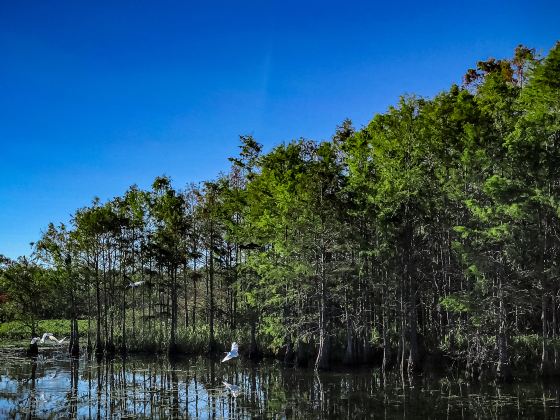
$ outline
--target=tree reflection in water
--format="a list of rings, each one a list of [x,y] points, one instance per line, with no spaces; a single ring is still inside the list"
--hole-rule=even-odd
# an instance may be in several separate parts
[[[206,358],[187,358],[176,360],[133,357],[97,362],[86,358],[72,359],[56,353],[33,360],[0,353],[0,417],[53,418],[249,418],[259,416],[269,418],[332,418],[453,418],[556,418],[560,416],[558,386],[552,383],[521,383],[499,388],[492,384],[470,385],[456,378],[419,377],[403,385],[400,376],[383,378],[377,369],[364,369],[359,371],[318,373],[308,370],[285,367],[276,362],[266,361],[256,365],[239,360],[228,366]],[[222,382],[239,386],[239,395],[228,392]]]

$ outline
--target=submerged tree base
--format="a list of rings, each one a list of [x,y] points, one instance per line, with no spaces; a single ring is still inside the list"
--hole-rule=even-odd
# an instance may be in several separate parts
[[[39,351],[37,343],[32,343],[34,344],[30,344],[28,349],[26,353],[28,355],[26,356],[35,357],[38,355]]]

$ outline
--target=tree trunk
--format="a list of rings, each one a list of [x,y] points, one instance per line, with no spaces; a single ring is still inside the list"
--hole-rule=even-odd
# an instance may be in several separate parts
[[[109,301],[109,305],[106,306],[110,308],[109,311],[109,334],[107,346],[107,352],[110,354],[114,354],[115,350],[114,337],[114,295],[106,289],[105,292],[108,297]],[[111,257],[111,253],[109,250],[109,271],[108,275],[109,279],[109,287],[111,291],[114,290],[114,276],[112,272],[113,260]]]
[[[556,341],[557,335],[556,337],[557,329],[557,309],[556,290],[552,294],[552,340],[554,344],[553,363],[554,370],[556,374],[558,366],[558,354]]]
[[[103,345],[101,341],[101,326],[102,322],[101,315],[101,295],[99,273],[99,262],[96,256],[96,300],[97,304],[96,325],[96,354],[99,356],[103,354]]]
[[[213,224],[211,220],[210,225],[210,241],[209,264],[209,322],[210,334],[208,346],[208,352],[213,353],[215,350],[214,313],[214,239]]]
[[[26,353],[28,357],[34,357],[38,356],[38,345],[35,341],[35,343],[29,345],[29,347]]]
[[[408,342],[409,346],[408,371],[409,375],[420,370],[420,357],[418,345],[417,316],[417,284],[414,270],[412,268],[413,260],[412,256],[413,244],[413,228],[410,222],[407,222],[404,234],[403,264],[404,282],[405,286],[408,291],[407,297],[408,299],[406,312],[408,323]]]
[[[79,338],[79,332],[78,321],[75,315],[74,314],[72,321],[72,333],[71,340],[72,344],[70,350],[70,354],[75,357],[79,356],[80,351]]]
[[[197,268],[196,247],[194,252],[195,256],[193,260],[193,279],[192,277],[193,283],[193,296],[192,315],[192,319],[191,323],[193,332],[197,331],[196,330],[196,318],[197,296]]]
[[[382,315],[382,321],[383,325],[382,332],[383,357],[382,366],[382,372],[384,376],[388,369],[389,365],[391,361],[391,351],[387,333],[388,331],[388,326],[389,322],[388,317],[388,311],[387,304],[388,306],[387,298],[388,298],[387,294],[386,285],[384,285],[383,292]],[[385,275],[385,281],[387,281],[386,274]]]
[[[91,329],[91,289],[89,273],[89,257],[88,259],[88,265],[86,277],[87,297],[87,314],[88,320],[87,318],[88,323],[87,328],[87,351],[88,355],[92,352]]]
[[[185,331],[187,330],[189,323],[188,299],[187,288],[187,263],[185,260],[183,267],[183,285],[184,309],[185,313],[184,320],[184,325]]]
[[[127,289],[126,278],[124,274],[125,270],[124,269],[124,265],[121,260],[121,273],[123,290],[122,295],[121,309],[122,315],[122,332],[121,330],[122,337],[121,346],[120,350],[122,355],[125,355],[127,351],[126,325],[126,291]]]
[[[353,365],[356,359],[354,349],[354,335],[352,325],[352,323],[350,319],[348,307],[349,307],[348,298],[348,294],[346,291],[345,298],[345,307],[346,329],[346,346],[345,355],[343,360],[344,364],[349,365]]]
[[[409,324],[409,348],[408,371],[409,375],[420,370],[420,355],[418,343],[417,320],[416,293],[416,283],[413,275],[410,279],[409,302],[408,306]]]
[[[406,306],[403,295],[404,293],[402,282],[401,280],[399,301],[400,305],[400,337],[398,351],[398,360],[400,360],[400,373],[404,383],[405,364],[406,350],[406,324],[405,320],[406,316]]]
[[[541,375],[546,376],[549,374],[549,358],[547,346],[548,331],[547,330],[547,296],[543,281],[541,280],[542,293],[541,294],[541,310],[542,332],[542,341],[541,362],[540,367]]]
[[[498,298],[499,302],[498,311],[498,329],[496,339],[498,351],[497,379],[502,382],[511,382],[513,378],[510,365],[509,364],[509,358],[506,334],[506,310],[503,295],[503,289],[501,277],[498,280]]]
[[[79,341],[78,330],[77,315],[75,301],[74,291],[75,285],[73,282],[73,276],[71,270],[70,265],[68,265],[68,278],[70,283],[71,317],[71,333],[69,343],[69,353],[73,356],[79,356]]]
[[[321,273],[319,281],[320,287],[319,318],[319,347],[314,369],[329,369],[329,342],[327,330],[328,317],[327,308],[327,289],[324,266],[325,262],[324,260],[325,256],[323,251],[321,254]]]
[[[176,339],[178,320],[178,301],[177,278],[177,268],[173,267],[170,273],[172,286],[171,289],[171,323],[170,340],[168,352],[169,356],[178,353],[177,341]]]

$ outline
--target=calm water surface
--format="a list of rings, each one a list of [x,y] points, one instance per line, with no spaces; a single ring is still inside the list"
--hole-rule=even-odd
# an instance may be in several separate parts
[[[369,368],[350,372],[333,372],[317,374],[311,370],[295,369],[270,360],[254,364],[239,359],[228,365],[206,358],[186,358],[175,361],[162,357],[131,357],[98,363],[87,358],[71,359],[61,352],[43,352],[35,361],[4,350],[0,355],[0,418],[262,418],[300,418],[445,419],[476,418],[493,419],[560,418],[560,389],[557,384],[523,383],[500,387],[491,384],[472,386],[452,377],[441,378],[419,377],[414,384],[402,385],[398,377],[387,378],[384,385],[377,370]],[[224,386],[223,382],[239,386],[237,397]]]

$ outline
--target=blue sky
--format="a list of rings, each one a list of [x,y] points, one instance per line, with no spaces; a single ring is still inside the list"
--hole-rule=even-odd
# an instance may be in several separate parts
[[[253,134],[266,148],[297,137],[329,139],[338,123],[349,116],[359,128],[405,93],[430,96],[460,81],[466,69],[482,58],[509,56],[519,42],[546,53],[560,37],[560,1],[451,2],[331,2],[327,1],[235,2],[111,1],[1,2],[0,15],[0,254],[12,257],[29,253],[29,242],[37,240],[49,222],[67,222],[75,209],[89,204],[95,195],[104,200],[123,193],[132,183],[146,189],[155,176],[167,174],[177,187],[214,177],[228,168],[227,157],[237,155],[238,134]]]

